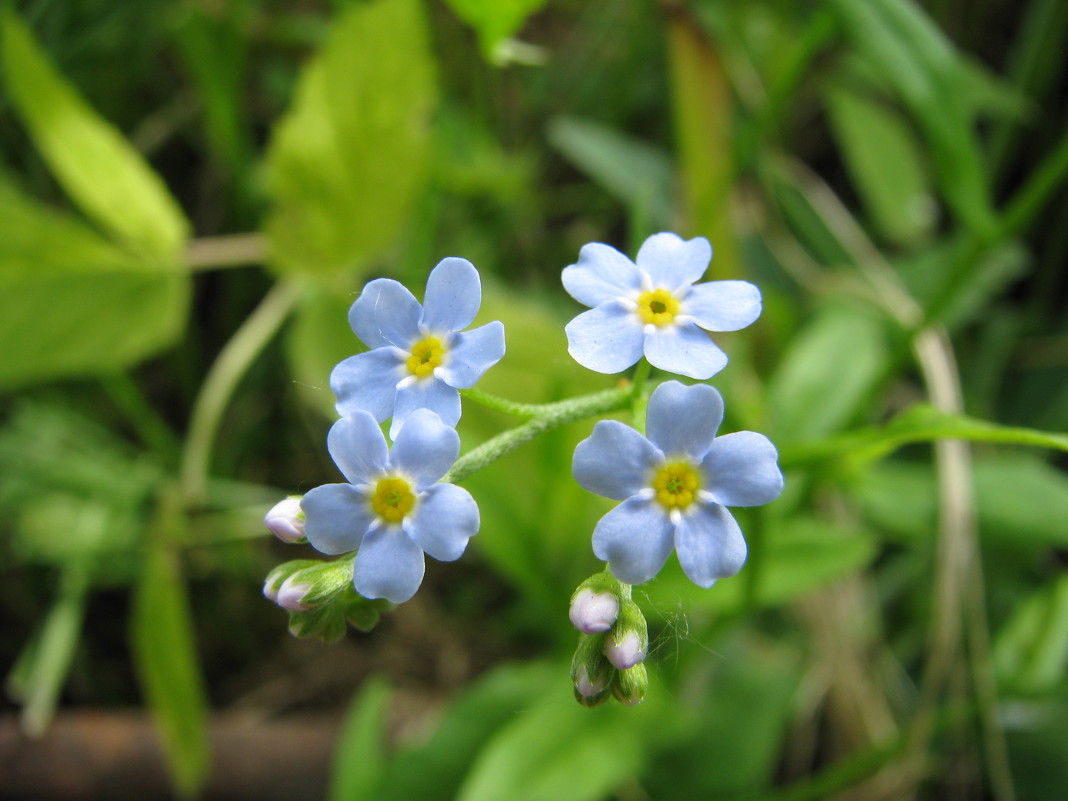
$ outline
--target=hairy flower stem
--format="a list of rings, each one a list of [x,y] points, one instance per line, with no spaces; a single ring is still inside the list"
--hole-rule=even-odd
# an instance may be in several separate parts
[[[633,400],[634,387],[629,385],[549,404],[533,405],[523,405],[534,411],[532,419],[497,435],[458,459],[450,470],[440,481],[448,483],[459,482],[543,432],[589,417],[608,413],[626,408]]]

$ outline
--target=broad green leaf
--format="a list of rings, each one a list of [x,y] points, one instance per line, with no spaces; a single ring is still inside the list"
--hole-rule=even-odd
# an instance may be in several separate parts
[[[385,767],[375,801],[455,801],[459,787],[476,754],[480,753],[495,732],[510,722],[536,699],[543,697],[550,687],[559,687],[562,665],[539,662],[501,664],[484,675],[451,703],[433,734],[425,743],[402,751]]]
[[[52,66],[27,29],[12,12],[2,15],[2,54],[0,58],[9,95],[16,110],[60,184],[88,216],[122,240],[171,261],[177,261],[188,234],[188,223],[162,181],[134,148],[110,124],[100,118]]]
[[[1062,575],[1050,585],[1034,593],[1020,602],[1011,618],[998,633],[993,648],[994,667],[1000,683],[1004,688],[1023,693],[1033,693],[1053,690],[1063,684],[1068,662],[1068,576]]]
[[[190,288],[188,275],[160,267],[159,257],[141,257],[114,246],[81,223],[27,197],[13,187],[0,183],[0,345],[7,354],[0,364],[0,390],[64,376],[118,371],[169,346],[179,337],[184,326]]]
[[[775,441],[781,445],[814,440],[839,430],[857,416],[883,373],[889,358],[882,322],[872,314],[844,306],[830,306],[821,310],[795,338],[769,382],[769,406]]]
[[[1004,426],[967,416],[948,413],[926,404],[916,404],[900,414],[885,426],[864,428],[808,445],[786,446],[780,455],[781,465],[790,466],[832,458],[838,458],[857,463],[883,458],[906,444],[944,439],[958,439],[981,442],[1034,446],[1068,451],[1068,435],[1041,431],[1020,427]]]
[[[430,151],[429,115],[435,101],[434,74],[419,0],[377,0],[370,4],[353,4],[335,21],[324,47],[303,70],[292,108],[275,130],[267,156],[268,185],[275,202],[266,224],[274,266],[285,272],[338,274],[355,269],[395,240],[407,220],[424,179]]]
[[[1068,782],[1068,762],[1062,758],[1068,751],[1068,692],[1062,684],[1058,692],[1043,695],[1032,700],[1019,700],[1002,704],[1000,718],[1003,722],[1012,769],[1016,798],[1020,801],[1045,801],[1061,797]]]
[[[985,540],[1009,545],[1019,549],[1050,546],[1061,547],[1068,543],[1068,531],[1063,524],[1068,518],[1068,475],[1031,455],[1008,452],[987,454],[977,458],[973,466],[974,484],[980,531]],[[933,537],[937,523],[937,483],[932,466],[924,463],[890,461],[869,466],[862,480],[851,487],[871,522],[903,538]]]
[[[825,94],[833,130],[853,179],[854,184],[875,225],[884,236],[898,244],[913,244],[929,233],[935,220],[935,205],[928,186],[926,168],[913,135],[899,113],[865,93],[844,84],[831,87]]]
[[[499,48],[502,42],[518,32],[528,17],[545,5],[546,0],[446,0],[447,4],[459,18],[476,30],[481,48],[486,58],[495,61],[500,60]]]
[[[669,159],[660,149],[628,135],[611,129],[592,121],[570,117],[556,117],[549,123],[548,134],[549,142],[578,168],[629,208],[643,210],[651,223],[661,228],[669,228],[677,216],[673,198],[673,174]]]
[[[623,708],[614,704],[593,713],[573,701],[568,694],[560,693],[560,698],[540,703],[521,713],[497,733],[477,757],[457,797],[457,801],[558,801],[565,798],[569,801],[597,801],[637,776],[644,762],[639,727],[646,722],[638,713],[649,710]]]
[[[931,151],[931,162],[942,193],[958,218],[970,229],[980,232],[992,231],[994,218],[984,157],[974,130],[974,111],[968,104],[967,64],[930,18],[912,0],[870,0],[863,2],[837,0],[834,4],[844,23],[844,29],[858,54],[870,62],[904,102],[922,130]]]
[[[59,696],[66,681],[81,633],[86,608],[88,584],[85,571],[76,564],[63,572],[59,595],[34,638],[24,649],[8,677],[7,688],[13,698],[22,704],[21,722],[23,730],[31,737],[39,737],[44,734],[54,715]]]
[[[344,722],[336,746],[328,801],[379,801],[374,787],[383,770],[385,758],[384,754],[386,719],[391,695],[389,685],[381,678],[372,678],[364,683],[352,704]]]
[[[210,758],[207,734],[207,697],[197,655],[193,626],[184,584],[175,553],[165,544],[153,544],[146,555],[144,568],[135,592],[131,619],[130,645],[142,692],[159,730],[172,781],[178,794],[185,799],[195,797],[207,774]],[[162,526],[175,525],[175,521],[163,521]]]

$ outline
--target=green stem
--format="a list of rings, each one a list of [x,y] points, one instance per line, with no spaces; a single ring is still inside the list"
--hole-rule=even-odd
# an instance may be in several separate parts
[[[491,409],[516,416],[531,418],[535,417],[550,404],[533,404],[516,402],[487,393],[473,387],[459,391],[462,396],[478,403]]]
[[[212,446],[224,412],[241,378],[287,317],[299,294],[298,285],[288,282],[279,282],[271,290],[225,346],[212,366],[195,401],[182,458],[180,487],[183,498],[188,505],[199,503],[205,494]]]
[[[448,483],[459,482],[543,432],[592,416],[604,414],[625,408],[632,400],[633,386],[625,386],[540,406],[536,416],[527,422],[499,434],[458,459],[451,469],[440,481]]]

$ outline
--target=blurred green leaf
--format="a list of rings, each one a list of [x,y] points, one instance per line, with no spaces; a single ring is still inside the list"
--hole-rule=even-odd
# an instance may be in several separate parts
[[[882,458],[906,444],[944,439],[958,439],[981,442],[1034,446],[1068,451],[1068,435],[1045,432],[1027,428],[1006,426],[967,416],[947,413],[927,404],[915,404],[897,416],[887,426],[864,428],[808,445],[790,446],[783,448],[780,461],[785,467],[830,458],[843,458],[856,463]]]
[[[651,223],[660,229],[669,228],[676,217],[672,165],[664,151],[642,141],[589,120],[571,117],[556,117],[549,123],[548,136],[550,143],[578,168],[630,209],[642,210]]]
[[[985,454],[977,457],[973,467],[975,494],[981,534],[990,541],[1004,543],[1019,549],[1041,546],[1062,546],[1068,543],[1068,531],[1063,524],[1068,518],[1068,475],[1034,456],[1010,452]],[[937,484],[932,465],[924,463],[888,461],[869,466],[864,475],[852,488],[872,523],[905,538],[933,537],[936,526],[937,504]]]
[[[1068,660],[1068,576],[1061,576],[1047,586],[1020,601],[1013,615],[998,633],[993,646],[993,663],[1000,685],[1006,690],[1023,693],[1035,693],[1053,690],[1064,684]]]
[[[496,61],[500,44],[506,39],[514,35],[521,29],[527,18],[545,5],[546,0],[446,0],[447,4],[459,18],[475,29],[478,35],[481,48],[486,58]]]
[[[320,287],[309,286],[302,294],[286,332],[285,347],[289,370],[294,382],[294,388],[309,406],[319,410],[330,419],[336,418],[335,399],[329,387],[329,378],[333,369],[341,360],[367,349],[348,325],[348,310],[358,293],[339,294]]]
[[[389,686],[382,678],[372,678],[364,683],[352,704],[344,722],[336,744],[330,788],[328,796],[329,801],[378,801],[375,785],[384,768],[385,755],[384,751],[387,716],[391,694]]]
[[[188,234],[188,223],[160,178],[113,126],[101,119],[51,65],[28,30],[10,10],[2,16],[2,66],[12,103],[59,182],[88,216],[121,239],[168,260],[177,261]]]
[[[841,429],[857,416],[882,377],[890,356],[881,320],[871,314],[842,305],[833,305],[822,308],[794,339],[771,378],[768,385],[770,418],[773,428],[773,440],[781,446],[818,439]]]
[[[135,592],[130,624],[130,645],[142,692],[159,730],[167,762],[176,792],[183,798],[194,798],[207,775],[210,759],[207,731],[207,697],[199,667],[193,624],[183,581],[175,554],[168,546],[158,543],[151,546],[145,556],[144,568]],[[167,519],[167,515],[177,513],[165,508],[160,512],[161,524],[164,528],[176,525],[176,521]]]
[[[930,232],[935,221],[936,209],[926,177],[926,167],[911,131],[896,111],[865,93],[843,83],[831,86],[825,94],[833,130],[853,179],[854,184],[879,231],[889,240],[902,245],[915,244]]]
[[[934,168],[942,193],[958,218],[969,228],[979,233],[993,230],[994,220],[984,159],[974,128],[974,111],[968,104],[967,64],[945,36],[919,6],[909,0],[870,0],[860,3],[849,0],[836,0],[835,5],[845,25],[845,30],[859,56],[871,62],[878,73],[904,102],[920,126],[931,149],[930,162]]]
[[[23,649],[7,680],[7,688],[12,697],[22,705],[21,722],[24,731],[31,737],[39,737],[44,734],[54,715],[59,696],[66,681],[77,645],[81,636],[87,601],[88,582],[86,571],[75,564],[63,571],[60,583],[60,593],[36,635]]]
[[[517,713],[545,694],[550,687],[558,686],[563,668],[559,663],[503,663],[489,671],[451,703],[433,734],[425,743],[399,752],[386,766],[375,797],[377,801],[455,801],[460,786],[475,757],[498,729],[516,718]]]
[[[637,726],[641,725],[637,711],[611,705],[592,713],[561,692],[559,698],[533,706],[521,713],[500,730],[478,755],[457,797],[457,801],[558,801],[563,798],[573,801],[596,801],[634,778],[643,768],[643,752]]]
[[[172,344],[183,329],[190,290],[189,277],[148,258],[137,257],[113,245],[77,221],[27,197],[13,187],[0,183],[0,341],[6,356],[0,364],[0,390],[69,375],[83,375],[120,370]]]
[[[367,4],[354,4],[336,19],[324,48],[304,68],[292,109],[276,127],[267,156],[268,182],[275,201],[266,224],[274,265],[282,271],[330,275],[352,270],[393,242],[407,220],[424,179],[430,151],[429,115],[435,102],[433,65],[420,3],[415,0],[380,0]]]

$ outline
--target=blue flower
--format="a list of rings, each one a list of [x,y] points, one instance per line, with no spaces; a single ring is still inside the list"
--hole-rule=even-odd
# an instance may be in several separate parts
[[[734,331],[750,325],[761,313],[761,297],[756,285],[743,281],[717,281],[698,284],[713,255],[710,243],[703,236],[687,241],[672,233],[658,233],[648,238],[640,248],[635,263],[614,248],[597,242],[583,246],[578,263],[564,269],[562,277],[565,288],[578,302],[593,308],[575,317],[566,327],[571,356],[582,365],[600,373],[618,373],[636,363],[644,355],[653,366],[665,371],[705,380],[726,366],[727,356],[703,331]]]
[[[383,598],[399,604],[414,596],[424,576],[424,552],[441,562],[457,560],[479,528],[479,511],[470,493],[456,485],[439,483],[459,454],[459,435],[430,410],[413,411],[398,432],[391,452],[373,415],[361,410],[337,421],[330,430],[327,441],[329,453],[349,483],[323,485],[308,492],[301,501],[308,541],[320,552],[337,555],[358,549],[354,566],[355,591],[369,599]]]
[[[623,582],[634,585],[655,577],[674,548],[685,573],[697,585],[708,588],[718,579],[735,575],[745,562],[747,548],[739,527],[726,506],[748,507],[769,503],[781,493],[783,482],[774,445],[763,435],[747,431],[715,436],[724,414],[721,395],[708,385],[685,386],[673,380],[660,385],[651,395],[647,416],[648,438],[618,421],[598,421],[590,437],[577,445],[572,466],[575,479],[588,491],[623,502],[599,520],[593,535],[593,549],[598,558],[609,562],[612,573]]]
[[[462,414],[458,390],[473,386],[487,370],[505,355],[504,325],[498,321],[464,332],[473,320],[482,301],[479,274],[469,261],[459,258],[445,258],[433,269],[428,278],[424,307],[400,282],[379,278],[368,283],[349,311],[349,322],[355,334],[372,350],[347,358],[335,367],[329,380],[340,416],[349,416],[360,409],[371,413],[379,423],[393,416],[389,437],[395,438],[400,427],[416,409],[425,408],[435,411],[446,424],[455,426]]]

